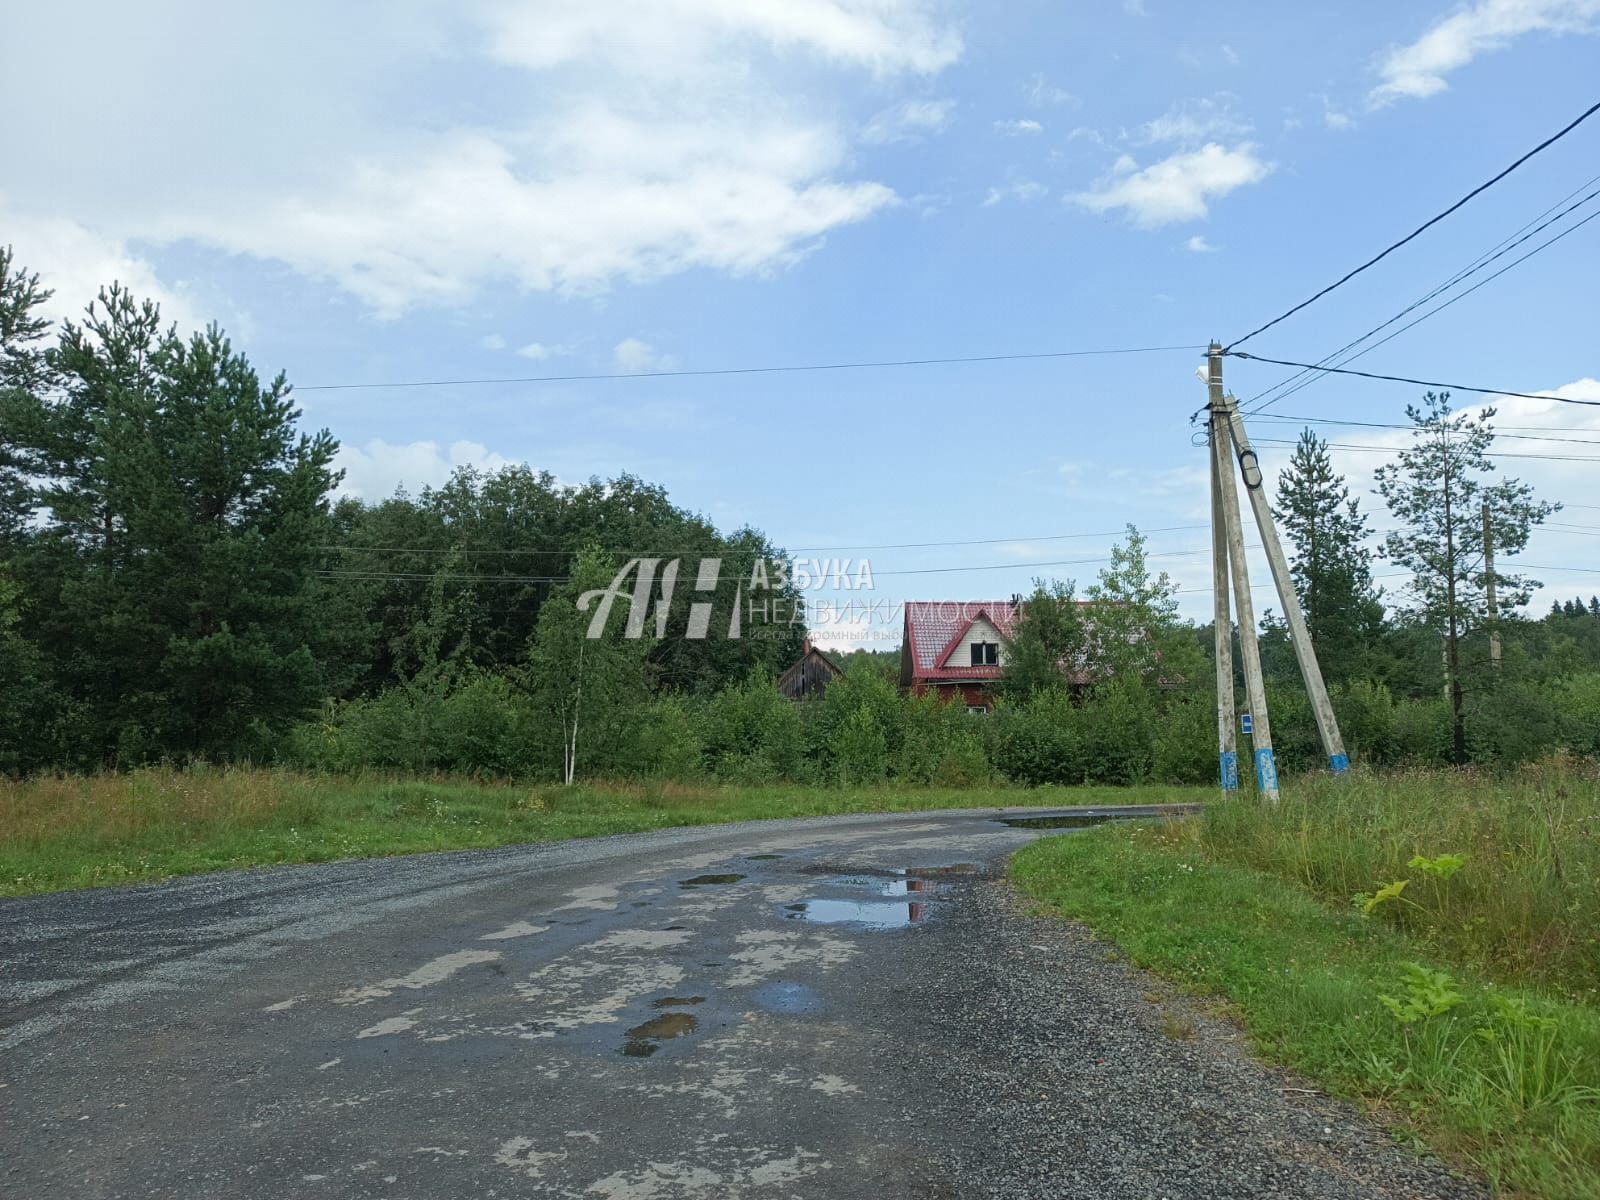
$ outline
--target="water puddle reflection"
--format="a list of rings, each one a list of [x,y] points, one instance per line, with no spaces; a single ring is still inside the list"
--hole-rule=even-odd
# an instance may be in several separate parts
[[[679,1012],[663,1014],[629,1030],[621,1054],[632,1057],[649,1057],[655,1053],[664,1041],[678,1038],[694,1031],[698,1022],[692,1014]]]
[[[1073,813],[1069,814],[1047,814],[1036,816],[1020,816],[995,818],[1001,823],[1010,827],[1034,829],[1072,829],[1096,826],[1110,821],[1136,819],[1116,814],[1090,813]]]
[[[822,924],[852,924],[875,930],[903,928],[924,919],[926,906],[922,902],[861,901],[830,899],[816,899],[786,906],[785,913],[787,918]]]
[[[745,874],[729,873],[705,874],[680,881],[679,886],[685,888],[707,886],[725,885],[735,883],[746,878]]]

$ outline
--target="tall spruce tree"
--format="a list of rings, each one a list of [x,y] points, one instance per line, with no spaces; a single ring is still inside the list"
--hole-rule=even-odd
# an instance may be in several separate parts
[[[336,478],[330,466],[337,446],[326,432],[302,435],[284,378],[265,385],[215,326],[186,340],[163,326],[157,308],[112,285],[80,324],[68,324],[49,360],[58,378],[54,392],[33,396],[20,425],[21,453],[31,467],[31,501],[42,513],[18,573],[33,605],[24,614],[82,722],[87,756],[124,761],[150,757],[235,756],[264,748],[271,733],[302,715],[318,696],[312,573],[329,528],[327,496]]]
[[[1382,620],[1382,607],[1373,584],[1365,542],[1371,531],[1357,499],[1351,497],[1345,478],[1335,471],[1326,443],[1309,429],[1303,431],[1287,469],[1279,478],[1275,513],[1293,547],[1291,572],[1304,610],[1307,627],[1325,677],[1331,682],[1361,674]]]
[[[1400,527],[1386,535],[1385,556],[1411,572],[1415,614],[1441,632],[1444,639],[1446,682],[1451,705],[1453,756],[1458,765],[1466,762],[1465,689],[1461,640],[1468,632],[1483,626],[1488,618],[1483,509],[1487,505],[1496,566],[1493,578],[1502,612],[1525,606],[1538,582],[1504,568],[1505,558],[1526,548],[1532,529],[1560,507],[1534,498],[1531,486],[1509,479],[1492,482],[1493,408],[1474,416],[1452,411],[1447,393],[1427,392],[1421,406],[1409,405],[1406,411],[1413,424],[1411,445],[1399,453],[1398,461],[1376,470],[1377,489]]]

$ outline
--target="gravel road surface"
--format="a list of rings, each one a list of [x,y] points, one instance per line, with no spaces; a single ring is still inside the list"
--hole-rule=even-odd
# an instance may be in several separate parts
[[[1252,1060],[1234,1032],[1118,962],[1079,928],[1030,915],[1000,877],[1007,854],[1047,830],[1009,826],[987,811],[751,823],[503,850],[231,873],[147,886],[0,902],[0,1196],[13,1200],[53,1197],[318,1198],[546,1197],[627,1200],[908,1197],[1455,1197],[1481,1192],[1397,1146],[1355,1112]]]

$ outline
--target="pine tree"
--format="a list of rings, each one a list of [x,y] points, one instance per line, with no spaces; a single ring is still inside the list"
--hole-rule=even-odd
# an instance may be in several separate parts
[[[59,376],[59,392],[36,404],[24,449],[37,474],[32,500],[44,510],[24,571],[42,646],[79,709],[88,715],[94,752],[105,758],[236,756],[260,745],[263,736],[301,716],[318,697],[320,676],[309,646],[316,636],[311,573],[329,530],[326,497],[336,479],[330,467],[336,445],[327,434],[301,435],[285,379],[265,385],[215,326],[184,341],[173,328],[162,329],[158,308],[113,285],[80,324],[67,324],[50,361]]]
[[[1304,611],[1307,628],[1325,676],[1329,681],[1347,679],[1361,671],[1382,619],[1382,608],[1372,580],[1366,543],[1370,531],[1357,499],[1352,498],[1343,476],[1335,472],[1327,444],[1308,429],[1302,433],[1287,470],[1279,477],[1276,515],[1293,546],[1292,576]]]
[[[1458,764],[1466,762],[1463,671],[1460,644],[1463,635],[1487,619],[1482,510],[1487,503],[1497,565],[1494,580],[1502,612],[1527,604],[1537,581],[1499,569],[1499,564],[1526,547],[1532,529],[1560,506],[1534,499],[1531,487],[1514,480],[1487,481],[1494,469],[1488,456],[1493,442],[1492,407],[1473,417],[1451,411],[1448,394],[1428,393],[1421,406],[1409,405],[1406,412],[1413,423],[1412,444],[1400,452],[1398,461],[1376,470],[1377,488],[1400,527],[1386,536],[1385,555],[1411,572],[1415,615],[1444,633],[1447,682],[1452,710],[1453,757]]]
[[[51,322],[40,311],[53,294],[39,285],[39,278],[16,267],[10,246],[0,246],[0,556],[19,547],[30,519],[33,495],[28,481],[38,464],[28,447],[28,431],[37,428],[42,395],[56,382],[47,351]]]

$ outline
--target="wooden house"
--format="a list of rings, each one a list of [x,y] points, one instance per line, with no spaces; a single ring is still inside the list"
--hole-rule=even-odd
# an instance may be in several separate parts
[[[778,678],[776,685],[779,692],[790,699],[807,699],[821,697],[831,682],[844,673],[833,661],[810,643],[807,638],[802,656]]]

